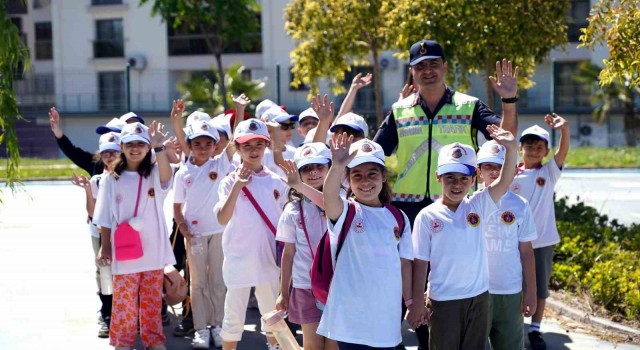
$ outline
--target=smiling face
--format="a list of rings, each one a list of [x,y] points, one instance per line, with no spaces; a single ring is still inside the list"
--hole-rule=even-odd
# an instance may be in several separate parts
[[[121,144],[121,148],[126,159],[128,164],[140,164],[148,152],[150,152],[150,145],[144,142],[140,141],[133,141],[127,143]]]
[[[387,179],[385,174],[380,165],[373,163],[363,163],[353,168],[349,169],[348,173],[350,188],[358,201],[365,205],[378,207],[382,205],[379,196]]]
[[[478,175],[482,180],[485,187],[488,186],[496,180],[500,176],[500,172],[502,168],[502,164],[492,163],[482,163],[478,168]]]
[[[299,170],[300,175],[303,182],[314,188],[319,190],[323,186],[324,180],[328,172],[329,168],[328,164],[307,164],[309,165],[302,166]]]
[[[254,138],[242,143],[237,143],[237,149],[240,154],[243,163],[249,167],[254,171],[262,168],[261,162],[264,155],[265,150],[268,146],[268,142],[266,140],[258,138]]]
[[[437,181],[442,184],[443,194],[442,200],[444,205],[456,208],[459,204],[467,195],[471,187],[475,182],[475,177],[461,173],[446,173],[436,177]]]
[[[539,166],[544,158],[549,152],[549,148],[544,140],[535,138],[535,139],[523,140],[520,146],[520,150],[523,155],[523,161],[526,168],[533,168]]]
[[[189,141],[189,142],[193,157],[193,163],[197,165],[201,165],[203,164],[214,155],[216,144],[215,140],[209,137],[205,136],[199,136]]]
[[[447,62],[440,58],[437,59],[430,59],[424,60],[411,67],[411,73],[414,82],[422,88],[443,85],[447,67]]]

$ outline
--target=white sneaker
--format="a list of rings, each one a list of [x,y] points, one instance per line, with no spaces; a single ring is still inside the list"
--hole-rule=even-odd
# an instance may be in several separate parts
[[[220,334],[220,333],[222,329],[219,325],[211,329],[211,334],[213,338],[214,344],[216,348],[221,348],[223,344],[223,340]]]
[[[195,332],[194,337],[192,341],[192,345],[193,349],[209,349],[210,339],[210,334],[208,329],[201,329],[203,330],[198,330]]]
[[[279,344],[271,345],[273,344],[267,343],[268,349],[269,350],[281,350],[281,348]]]

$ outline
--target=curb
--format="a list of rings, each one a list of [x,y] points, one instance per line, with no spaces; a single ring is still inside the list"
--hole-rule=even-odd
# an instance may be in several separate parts
[[[572,318],[585,323],[592,324],[617,331],[628,335],[640,337],[640,329],[638,329],[620,324],[603,318],[592,315],[587,312],[573,308],[552,297],[546,298],[546,305],[558,313],[566,315]]]

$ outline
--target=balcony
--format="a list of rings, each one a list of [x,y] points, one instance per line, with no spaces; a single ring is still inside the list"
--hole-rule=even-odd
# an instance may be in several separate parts
[[[120,57],[124,57],[124,44],[123,40],[115,40],[111,39],[109,40],[95,40],[93,43],[94,54],[94,58],[105,58]]]

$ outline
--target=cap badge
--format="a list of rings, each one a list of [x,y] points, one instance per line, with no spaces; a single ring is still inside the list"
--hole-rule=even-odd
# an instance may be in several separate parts
[[[306,157],[306,156],[310,155],[313,151],[311,147],[308,147],[304,150],[302,155]]]
[[[373,147],[368,143],[363,143],[361,150],[368,153],[373,151]]]
[[[497,145],[493,145],[490,151],[491,154],[498,154],[500,151],[500,147]]]
[[[108,140],[108,142],[115,142],[115,137],[112,135],[111,135]]]
[[[257,123],[253,122],[251,122],[248,128],[249,130],[254,131],[258,130],[259,127],[258,127]]]
[[[139,134],[143,133],[142,132],[142,128],[139,126],[137,126],[134,131],[134,133]]]
[[[462,150],[459,148],[454,148],[452,151],[451,155],[452,157],[457,159],[462,157]]]
[[[427,50],[424,45],[426,44],[423,42],[420,43],[420,48],[418,52],[421,55],[423,55],[427,53]]]
[[[201,126],[201,130],[207,131],[208,129],[209,131],[209,127],[208,124],[204,123]]]

